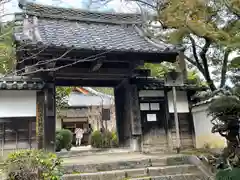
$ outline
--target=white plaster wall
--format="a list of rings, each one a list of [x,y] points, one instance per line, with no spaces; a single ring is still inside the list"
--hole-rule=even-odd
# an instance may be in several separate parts
[[[1,90],[0,93],[0,118],[13,117],[31,117],[36,116],[36,91],[16,90]]]
[[[184,91],[177,91],[177,109],[178,113],[184,113],[189,112],[189,105],[187,95],[188,94]],[[164,91],[158,90],[143,90],[139,91],[139,97],[164,97]],[[169,111],[170,113],[174,113],[173,102],[173,96],[172,91],[169,91],[167,95],[168,95],[168,101]]]
[[[193,121],[194,121],[195,136],[196,140],[195,139],[196,145],[195,143],[196,148],[203,148],[207,145],[211,147],[212,148],[221,148],[226,146],[226,142],[225,138],[224,138],[217,133],[211,133],[211,130],[213,126],[211,123],[211,117],[209,116],[207,116],[207,112],[208,104],[203,104],[192,108]]]
[[[189,112],[189,105],[187,95],[188,94],[184,91],[177,91],[177,98],[176,96],[177,102],[177,112],[180,113],[185,113]],[[170,113],[174,113],[173,102],[173,95],[172,91],[169,91],[168,94],[168,103],[169,111]]]
[[[56,130],[58,130],[62,129],[62,122],[60,118],[56,118]]]

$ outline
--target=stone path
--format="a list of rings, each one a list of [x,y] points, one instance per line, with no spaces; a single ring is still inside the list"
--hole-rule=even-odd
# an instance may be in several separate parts
[[[97,154],[98,153],[90,155],[84,156],[77,156],[73,157],[63,158],[64,162],[62,163],[66,165],[81,164],[90,164],[101,163],[105,163],[109,162],[109,163],[113,162],[122,161],[129,161],[138,160],[138,161],[147,159],[156,158],[165,158],[169,156],[177,156],[176,154],[174,155],[164,155],[166,154],[155,156],[157,155],[149,155],[138,153],[105,153]]]

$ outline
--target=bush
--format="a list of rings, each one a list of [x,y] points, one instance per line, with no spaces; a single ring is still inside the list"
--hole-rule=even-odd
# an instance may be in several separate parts
[[[118,142],[118,137],[116,132],[112,132],[112,142],[111,140],[112,145],[110,146],[114,147],[118,147],[119,141]]]
[[[91,136],[91,143],[92,147],[99,148],[106,148],[117,147],[118,145],[118,138],[116,133],[114,132],[106,131],[106,132],[94,131]]]
[[[225,179],[234,180],[239,180],[240,174],[240,169],[238,168],[232,168],[234,169],[230,169],[220,170],[216,175],[216,180],[221,180]]]
[[[103,137],[101,132],[99,131],[94,131],[91,135],[91,143],[92,147],[99,148],[103,147],[102,146],[102,139]]]
[[[65,148],[66,150],[70,150],[72,146],[73,134],[70,130],[66,129],[62,129],[56,132],[56,151],[60,151]]]
[[[47,153],[43,151],[35,150],[21,150],[23,151],[19,151],[9,154],[9,155],[7,159],[4,163],[4,172],[7,176],[7,180],[36,180],[40,179],[45,180],[60,180],[62,176],[61,172],[62,168],[61,164],[62,162],[56,155],[51,153]]]

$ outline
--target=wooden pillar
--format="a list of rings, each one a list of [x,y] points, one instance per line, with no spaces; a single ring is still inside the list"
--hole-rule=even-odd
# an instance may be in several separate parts
[[[130,123],[127,123],[126,110],[127,107],[125,107],[126,101],[126,93],[124,89],[125,88],[124,85],[122,85],[114,89],[115,100],[116,116],[116,122],[118,135],[119,141],[119,145],[123,147],[125,147],[129,146],[129,143],[127,142],[130,137]]]
[[[164,94],[165,110],[165,128],[167,136],[168,146],[169,150],[172,150],[173,148],[172,134],[171,131],[169,123],[170,119],[169,113],[168,98],[168,93],[167,89],[164,90]]]
[[[117,89],[116,87],[114,91],[115,93],[115,100],[116,114],[117,128],[119,140],[120,145],[126,147],[130,148],[134,151],[142,151],[141,144],[142,129],[141,125],[140,110],[138,98],[138,93],[137,86],[135,85],[130,84],[129,81],[125,81],[125,82],[121,84]]]
[[[56,123],[56,111],[55,92],[55,83],[52,81],[46,83],[46,87],[44,91],[44,111],[45,109],[44,118],[44,148],[46,151],[55,152],[55,141]]]
[[[38,93],[37,91],[36,108],[37,108],[36,111],[36,135],[37,149],[43,149],[43,134],[44,136],[43,128],[44,124],[43,126],[44,114],[44,91],[39,91]]]
[[[134,151],[142,151],[142,128],[141,124],[140,107],[139,102],[138,91],[137,87],[135,84],[131,84],[130,86],[129,84],[129,90],[130,94],[129,98],[130,102],[130,109],[129,109],[131,113],[130,119],[131,121],[131,131],[132,135],[131,142],[131,149]]]

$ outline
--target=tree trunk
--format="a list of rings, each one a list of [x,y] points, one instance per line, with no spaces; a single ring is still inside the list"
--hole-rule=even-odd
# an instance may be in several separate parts
[[[208,61],[206,57],[206,54],[211,44],[211,41],[210,40],[206,38],[205,40],[206,42],[201,52],[200,53],[200,57],[201,57],[204,69],[204,76],[206,80],[209,87],[210,87],[211,91],[215,91],[217,89],[213,82],[213,81],[210,76],[208,64]]]
[[[230,52],[231,51],[227,50],[224,55],[224,58],[222,66],[221,75],[221,79],[220,88],[221,88],[225,85],[226,81],[226,75],[227,69],[228,57],[230,53]]]

